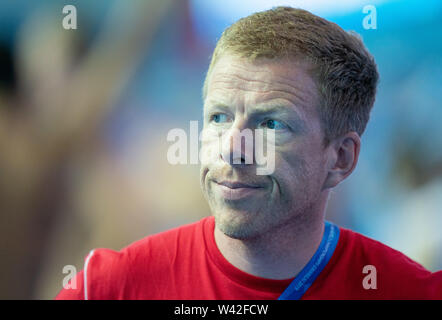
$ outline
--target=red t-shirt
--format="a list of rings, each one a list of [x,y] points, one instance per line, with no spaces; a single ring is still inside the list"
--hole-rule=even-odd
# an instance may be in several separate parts
[[[277,299],[293,279],[281,280],[266,279],[246,273],[235,267],[226,260],[217,247],[214,237],[214,217],[206,217],[197,222],[147,237],[132,244],[118,252],[107,249],[96,249],[86,257],[85,268],[76,275],[77,289],[62,289],[55,299],[86,299],[113,299]],[[442,299],[442,271],[432,273],[403,254],[379,242],[347,229],[339,228],[339,240],[331,259],[301,299]],[[368,274],[363,267],[368,265],[374,266],[376,270],[376,289],[365,289],[363,283]],[[86,281],[86,293],[83,286]]]

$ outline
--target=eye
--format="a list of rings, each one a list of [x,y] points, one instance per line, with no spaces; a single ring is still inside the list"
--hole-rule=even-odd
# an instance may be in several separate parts
[[[214,114],[210,116],[210,121],[212,121],[216,123],[223,123],[228,121],[229,120],[227,115],[225,114],[220,113],[218,114]]]
[[[287,126],[283,123],[279,121],[271,119],[270,119],[261,123],[261,127],[262,126],[269,129],[276,130],[282,130],[287,128]]]

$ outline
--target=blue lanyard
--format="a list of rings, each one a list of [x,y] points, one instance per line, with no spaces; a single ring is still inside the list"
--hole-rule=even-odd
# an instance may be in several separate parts
[[[314,255],[307,264],[301,271],[284,291],[278,299],[279,300],[296,300],[300,299],[312,284],[327,264],[332,256],[338,243],[339,235],[339,227],[332,223],[325,220],[325,227],[323,236],[320,244]]]

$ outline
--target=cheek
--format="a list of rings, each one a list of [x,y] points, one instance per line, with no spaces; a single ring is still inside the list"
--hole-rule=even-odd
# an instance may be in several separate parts
[[[295,185],[300,182],[303,178],[305,170],[306,165],[302,158],[302,157],[295,155],[291,154],[291,155],[284,154],[277,158],[276,163],[277,161],[276,168],[277,178],[278,178],[287,184],[291,185]]]
[[[208,168],[205,166],[201,165],[200,170],[200,186],[205,194],[207,188],[205,184],[206,178],[208,172]]]
[[[205,130],[202,135],[201,147],[199,152],[200,162],[202,167],[208,167],[212,164],[219,160],[221,149],[221,141],[219,137],[218,132],[211,130]]]
[[[320,173],[318,170],[318,156],[304,151],[292,151],[296,148],[292,148],[291,152],[285,152],[277,153],[276,159],[275,172],[274,176],[281,188],[285,189],[285,192],[289,193],[303,191],[311,189],[311,186],[317,179],[316,175]],[[284,189],[280,191],[284,194]]]

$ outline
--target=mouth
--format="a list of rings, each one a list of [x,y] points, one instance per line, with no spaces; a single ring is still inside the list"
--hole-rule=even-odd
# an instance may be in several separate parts
[[[227,200],[237,200],[242,199],[260,192],[265,188],[252,184],[245,183],[237,181],[225,181],[217,182],[215,181],[216,188],[219,192],[221,196]]]

